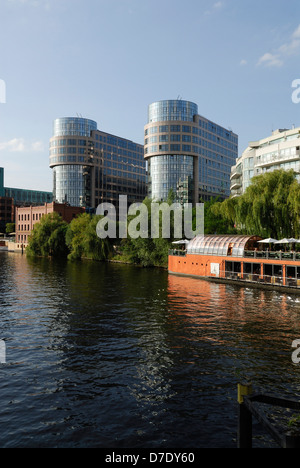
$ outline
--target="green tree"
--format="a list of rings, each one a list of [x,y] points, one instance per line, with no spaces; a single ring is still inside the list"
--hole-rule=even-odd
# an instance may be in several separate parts
[[[217,203],[210,208],[214,214],[222,216],[226,220],[237,225],[239,232],[245,233],[251,235],[258,235],[262,237],[271,237],[279,239],[285,237],[299,237],[299,226],[300,191],[299,184],[296,179],[296,175],[294,171],[275,170],[252,178],[250,186],[246,190],[243,195],[234,198],[230,198],[221,203]]]
[[[61,216],[57,213],[50,213],[50,214],[43,216],[39,223],[35,224],[34,228],[28,240],[28,246],[26,250],[27,255],[32,256],[47,256],[60,257],[67,256],[68,250],[65,240],[65,236],[67,228],[67,223],[62,220]]]
[[[291,187],[295,181],[295,175],[294,171],[277,170],[253,178],[250,185],[239,199],[236,208],[237,221],[240,225],[244,226],[248,234],[256,234],[265,237],[275,237],[279,239],[283,237],[291,237],[293,234],[293,224],[292,220],[293,216],[289,208],[288,199]]]
[[[70,251],[68,258],[71,260],[78,260],[82,258],[87,258],[99,261],[107,259],[108,256],[112,248],[108,239],[101,239],[97,236],[96,229],[97,224],[101,217],[99,216],[93,216],[90,214],[84,213],[72,220],[72,221],[68,227],[66,234],[66,243]]]
[[[289,193],[287,201],[290,212],[292,227],[293,236],[297,238],[300,238],[300,185],[296,179],[290,187]]]
[[[15,223],[7,223],[6,226],[6,234],[10,234],[15,232]]]
[[[223,204],[219,200],[219,198],[211,198],[211,200],[204,203],[204,234],[229,234],[236,233],[233,220],[229,216],[229,219],[222,214],[220,207],[229,207],[225,203]]]
[[[166,266],[168,261],[168,254],[171,243],[174,239],[174,217],[172,211],[170,218],[170,235],[166,238],[162,237],[163,223],[162,212],[159,213],[158,226],[152,224],[154,220],[151,218],[152,206],[152,201],[147,196],[143,202],[147,209],[147,219],[143,218],[143,220],[147,226],[147,232],[141,231],[141,236],[136,238],[131,237],[129,236],[121,242],[121,248],[124,258],[131,262],[145,267],[156,266]],[[167,203],[170,207],[174,202],[174,194],[170,191]],[[128,217],[128,225],[140,216],[140,212],[135,215]],[[158,238],[152,238],[152,231],[155,226],[158,231]]]

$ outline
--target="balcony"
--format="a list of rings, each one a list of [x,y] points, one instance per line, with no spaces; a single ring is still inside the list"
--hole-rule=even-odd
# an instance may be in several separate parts
[[[230,188],[231,192],[232,190],[236,190],[242,187],[242,184],[240,180],[238,180],[234,181],[231,185]]]
[[[231,180],[234,179],[239,178],[241,177],[242,173],[241,169],[236,169],[238,168],[233,167],[231,171],[231,177],[230,175]]]

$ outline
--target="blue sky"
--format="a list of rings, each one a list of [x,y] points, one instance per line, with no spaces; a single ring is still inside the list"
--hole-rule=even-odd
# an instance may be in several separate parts
[[[0,79],[6,83],[6,103],[0,103],[0,166],[5,167],[5,186],[52,191],[52,173],[48,165],[48,146],[52,131],[52,123],[55,118],[80,115],[98,121],[98,129],[142,143],[148,105],[156,100],[181,98],[198,104],[200,114],[239,134],[239,154],[247,147],[248,142],[268,136],[273,129],[300,126],[300,105],[292,102],[292,82],[300,77],[300,0],[184,0],[67,0],[0,0]]]

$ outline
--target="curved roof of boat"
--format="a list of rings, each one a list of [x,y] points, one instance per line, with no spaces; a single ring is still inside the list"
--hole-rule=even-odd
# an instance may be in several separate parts
[[[187,254],[196,254],[222,256],[227,256],[228,254],[229,247],[232,247],[231,257],[241,257],[244,253],[245,247],[250,240],[254,241],[258,241],[262,239],[262,238],[258,236],[240,235],[199,235],[190,241],[187,247]]]

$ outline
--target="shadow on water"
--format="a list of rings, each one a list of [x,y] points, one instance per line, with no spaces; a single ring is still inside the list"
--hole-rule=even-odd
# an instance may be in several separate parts
[[[251,379],[255,387],[295,398],[299,396],[300,369],[291,362],[291,342],[299,336],[299,298],[273,292],[216,284],[195,279],[170,276],[164,270],[139,268],[128,265],[87,262],[74,263],[44,259],[30,260],[17,255],[4,254],[0,256],[1,329],[7,344],[7,365],[0,367],[2,409],[0,413],[2,432],[0,439],[1,447],[119,447],[170,448],[235,447],[237,422],[236,385],[242,374]],[[255,440],[259,447],[271,444],[260,432]]]

